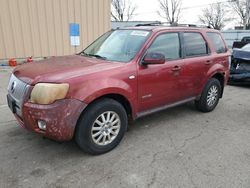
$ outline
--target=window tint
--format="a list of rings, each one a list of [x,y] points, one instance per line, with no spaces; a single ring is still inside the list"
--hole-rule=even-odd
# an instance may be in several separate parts
[[[180,49],[179,34],[177,33],[166,33],[158,36],[154,41],[150,47],[149,46],[148,52],[154,52],[161,53],[166,56],[164,57],[169,60],[179,59],[180,57]]]
[[[227,50],[223,41],[221,37],[218,33],[208,32],[207,34],[213,45],[216,50],[217,53],[223,53],[227,51]]]
[[[208,49],[206,43],[204,39],[200,33],[184,33],[184,39],[186,55],[187,57],[194,56],[200,56],[208,54]]]

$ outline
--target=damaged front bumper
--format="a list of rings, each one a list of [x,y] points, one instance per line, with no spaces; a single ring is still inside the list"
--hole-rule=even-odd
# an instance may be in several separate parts
[[[248,73],[235,74],[231,74],[229,78],[231,80],[229,81],[240,82],[246,82],[250,83],[250,72]]]
[[[87,104],[79,100],[75,99],[67,98],[55,101],[54,103],[45,105],[36,104],[29,102],[29,97],[33,88],[33,87],[17,77],[13,74],[12,74],[9,81],[7,98],[8,106],[15,116],[17,120],[22,127],[37,133],[44,136],[55,140],[62,141],[70,140],[73,138],[75,129],[78,119],[85,108],[86,108]]]
[[[85,109],[87,105],[80,101],[75,99],[64,99],[56,101],[52,104],[46,105],[33,104],[28,102],[23,104],[22,114],[22,118],[15,113],[15,116],[21,126],[27,129],[49,138],[54,140],[61,141],[67,141],[72,139],[74,135],[75,128],[79,117],[84,109]],[[44,123],[45,127],[46,128],[42,129],[38,126],[39,121]]]
[[[234,61],[232,63],[230,70],[229,83],[250,84],[250,61],[243,60],[239,59],[234,59]]]

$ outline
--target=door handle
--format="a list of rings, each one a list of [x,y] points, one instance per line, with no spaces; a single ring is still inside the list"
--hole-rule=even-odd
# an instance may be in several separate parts
[[[211,60],[207,60],[205,63],[205,65],[209,65],[213,62]]]
[[[174,66],[172,69],[172,71],[177,71],[181,70],[181,67],[179,66]]]

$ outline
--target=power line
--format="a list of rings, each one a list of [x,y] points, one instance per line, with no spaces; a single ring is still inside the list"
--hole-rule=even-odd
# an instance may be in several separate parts
[[[185,7],[181,8],[181,10],[185,10],[190,9],[203,7],[213,5],[218,3],[223,4],[231,2],[231,0],[226,0],[228,1],[221,1],[213,3],[198,5],[189,7]],[[135,13],[132,15],[137,15],[152,14],[158,12],[156,11],[151,11],[149,12]]]
[[[232,1],[229,0],[225,1],[220,1],[213,3],[198,5],[190,7],[185,7],[180,9],[187,9],[198,8],[208,6],[218,4],[216,3],[223,4],[228,3]]]

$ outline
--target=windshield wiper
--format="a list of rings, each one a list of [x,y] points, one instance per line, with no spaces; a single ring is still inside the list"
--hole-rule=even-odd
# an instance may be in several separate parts
[[[95,58],[106,60],[107,58],[106,57],[95,54],[90,54],[83,52],[81,52],[81,54],[91,57],[97,57]]]
[[[106,60],[107,58],[106,57],[95,54],[88,54],[88,56],[92,56],[97,58],[100,59]]]

